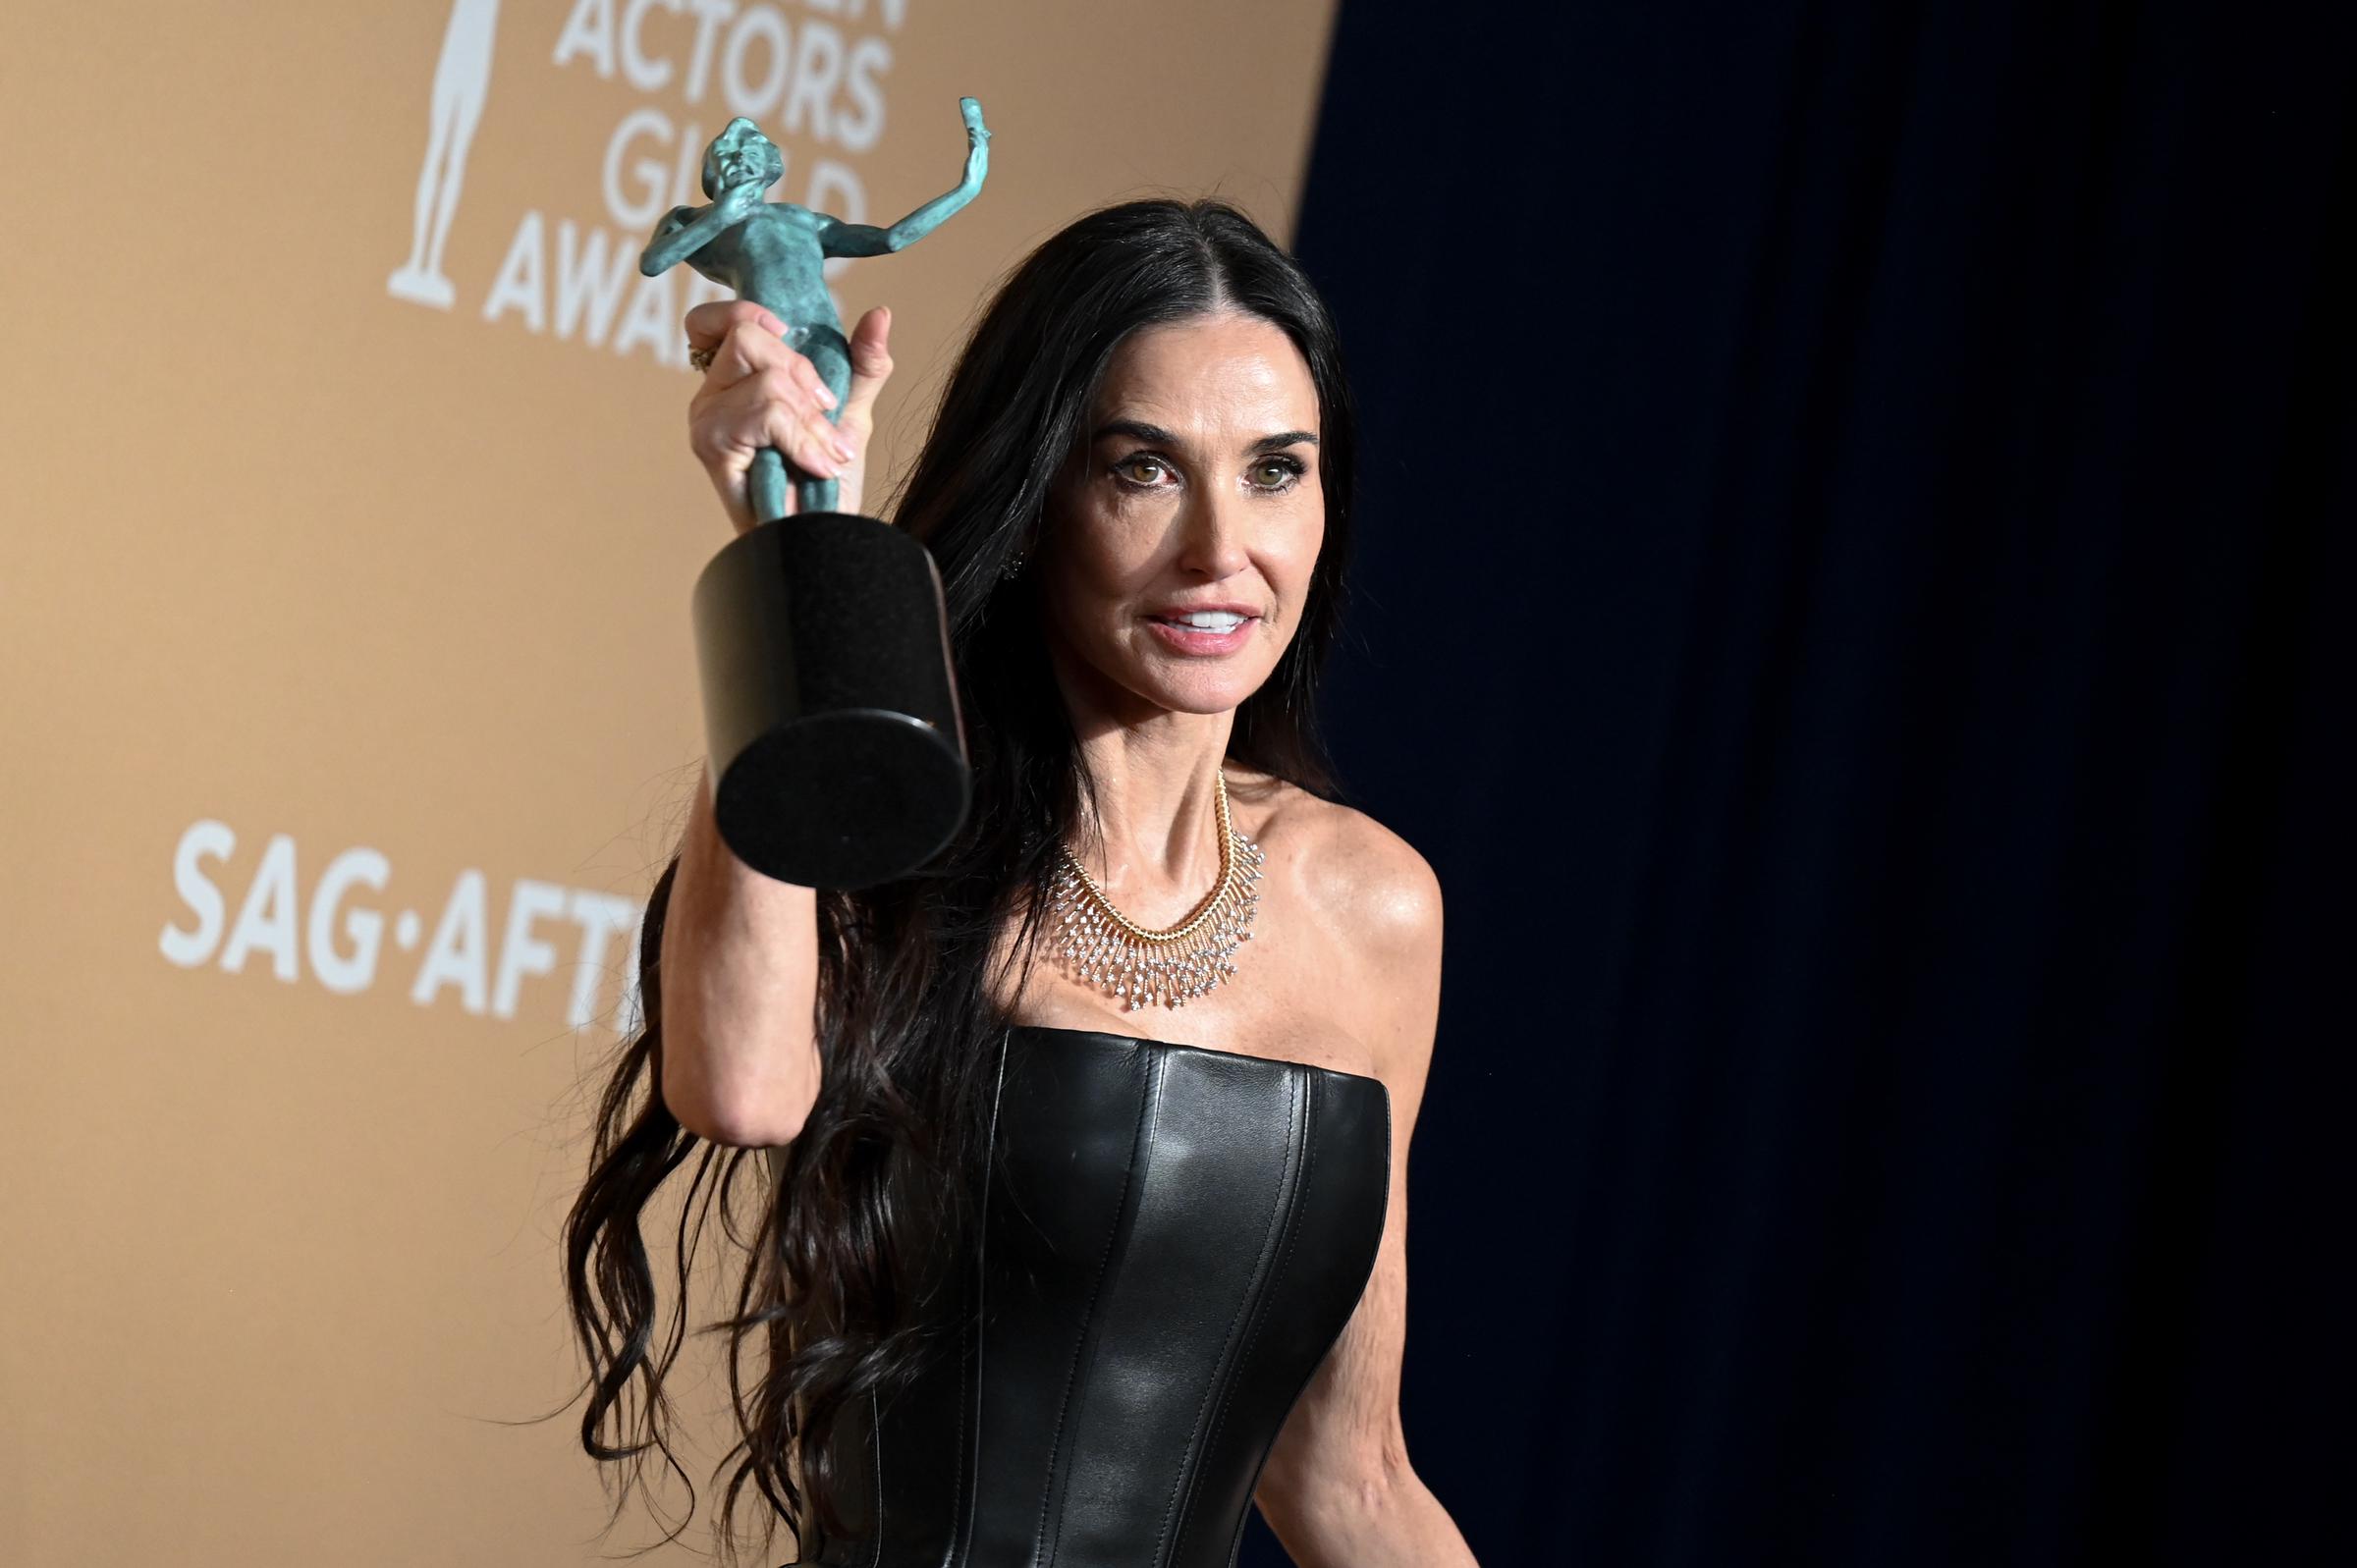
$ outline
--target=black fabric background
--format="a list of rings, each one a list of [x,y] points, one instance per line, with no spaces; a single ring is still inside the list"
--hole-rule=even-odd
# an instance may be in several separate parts
[[[2352,1563],[2351,1022],[2352,609],[2356,609],[2357,37],[2350,9],[2044,4],[1598,4],[1495,10],[1343,0],[1297,246],[1340,312],[1369,439],[1354,638],[1336,668],[1329,727],[1356,799],[1434,861],[1450,900],[1444,1015],[1413,1162],[1405,1415],[1411,1456],[1488,1568],[1544,1564]],[[1255,1519],[1243,1562],[1286,1560]]]

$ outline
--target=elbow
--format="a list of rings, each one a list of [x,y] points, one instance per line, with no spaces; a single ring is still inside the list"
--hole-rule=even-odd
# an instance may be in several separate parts
[[[726,1147],[750,1148],[784,1147],[801,1131],[802,1118],[780,1119],[740,1112],[720,1111],[711,1107],[675,1105],[667,1095],[666,1104],[677,1123],[685,1131],[706,1142]]]
[[[673,1054],[667,1050],[659,1092],[666,1109],[684,1130],[709,1143],[731,1147],[754,1148],[781,1147],[795,1140],[806,1122],[815,1094],[744,1090],[725,1092],[670,1068]]]

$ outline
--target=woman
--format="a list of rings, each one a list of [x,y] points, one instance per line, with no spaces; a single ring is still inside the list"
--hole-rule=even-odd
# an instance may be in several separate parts
[[[1414,1568],[1473,1562],[1454,1525],[1408,1465],[1397,1405],[1404,1322],[1405,1156],[1434,1043],[1442,901],[1429,866],[1399,838],[1337,800],[1311,722],[1318,667],[1336,629],[1354,462],[1350,406],[1330,318],[1298,268],[1241,214],[1220,202],[1138,201],[1087,215],[1045,243],[1002,285],[955,370],[895,516],[939,563],[975,783],[967,826],[925,877],[856,893],[795,888],[753,875],[719,843],[705,781],[680,852],[654,888],[639,955],[646,1023],[606,1088],[588,1183],[568,1223],[572,1307],[594,1373],[583,1442],[601,1460],[664,1452],[659,1394],[679,1339],[651,1361],[654,1287],[637,1227],[642,1205],[696,1143],[762,1149],[762,1214],[730,1328],[733,1395],[745,1446],[716,1527],[750,1478],[794,1530],[807,1564],[1228,1565],[1251,1502],[1300,1564]],[[841,510],[858,512],[875,397],[891,370],[885,310],[857,323],[842,417],[774,316],[742,301],[698,306],[686,328],[710,362],[690,409],[692,445],[740,531],[747,468],[764,445],[843,486]],[[639,1379],[645,1440],[609,1447],[597,1431]],[[749,1386],[736,1376],[744,1336],[761,1330],[767,1368]]]

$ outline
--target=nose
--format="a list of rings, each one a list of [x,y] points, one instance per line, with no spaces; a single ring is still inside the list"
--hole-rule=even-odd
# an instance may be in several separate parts
[[[1217,486],[1204,486],[1193,492],[1179,519],[1179,546],[1177,563],[1180,570],[1199,580],[1216,582],[1240,572],[1248,564],[1245,498],[1220,493]]]

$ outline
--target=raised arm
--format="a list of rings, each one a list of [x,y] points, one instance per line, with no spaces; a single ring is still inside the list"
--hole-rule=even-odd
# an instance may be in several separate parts
[[[699,783],[660,936],[661,1009],[660,1095],[681,1126],[709,1142],[741,1147],[781,1147],[799,1133],[822,1084],[815,1016],[818,955],[815,892],[758,874],[737,858],[717,833],[708,765]]]
[[[831,220],[821,233],[823,252],[830,257],[871,256],[901,250],[920,240],[962,207],[981,189],[987,173],[990,133],[984,124],[978,99],[960,98],[960,110],[967,132],[968,151],[962,180],[954,189],[926,203],[888,228]]]

